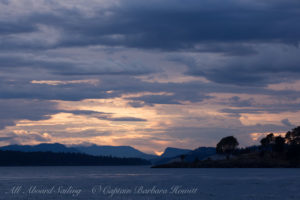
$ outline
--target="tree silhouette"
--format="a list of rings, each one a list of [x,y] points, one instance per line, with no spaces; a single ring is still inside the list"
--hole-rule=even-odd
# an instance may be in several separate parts
[[[79,153],[66,153],[60,152],[62,153],[46,152],[31,152],[9,151],[4,151],[0,150],[0,166],[99,166],[104,165],[102,166],[117,165],[144,165],[151,164],[147,161],[139,158],[120,158],[108,156],[95,156]]]
[[[300,126],[299,126],[287,132],[285,138],[287,142],[288,145],[287,156],[290,160],[291,159],[295,160],[293,159],[299,160],[300,158]]]
[[[266,140],[266,145],[270,145],[275,144],[275,138],[276,138],[273,133],[268,134],[265,138]]]
[[[232,136],[227,136],[229,137],[222,138],[218,144],[217,143],[216,149],[217,153],[222,154],[227,153],[225,154],[230,154],[234,152],[234,151],[237,147],[239,144],[236,138]]]
[[[279,153],[284,151],[285,143],[285,138],[281,137],[282,136],[279,136],[275,137],[274,151],[275,150],[276,152],[280,152]]]
[[[293,145],[299,145],[300,143],[300,126],[299,126],[295,128],[290,131],[287,132],[285,138],[286,139],[288,144]]]
[[[260,142],[262,147],[267,147],[269,143],[268,142],[267,138],[262,138]]]
[[[264,151],[269,150],[267,151],[272,151],[273,149],[273,145],[275,145],[275,142],[276,138],[273,133],[268,134],[265,138],[262,138],[260,142],[262,147],[263,152]]]
[[[183,155],[180,155],[181,162],[184,162],[186,155],[182,154]]]

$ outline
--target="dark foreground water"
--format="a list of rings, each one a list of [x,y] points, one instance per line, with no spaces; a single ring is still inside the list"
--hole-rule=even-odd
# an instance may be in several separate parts
[[[300,199],[300,169],[152,169],[148,167],[0,167],[0,200],[46,200],[50,199],[57,200],[71,200],[118,199],[172,199],[189,199],[205,200],[214,199],[227,200],[246,199],[252,200],[267,199],[274,200],[295,199]]]

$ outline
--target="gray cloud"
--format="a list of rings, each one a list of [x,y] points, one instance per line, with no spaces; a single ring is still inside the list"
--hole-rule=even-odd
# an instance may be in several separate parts
[[[254,105],[249,108],[240,108],[236,109],[230,108],[221,109],[220,112],[232,114],[253,113],[253,114],[266,113],[273,113],[278,114],[282,112],[296,112],[300,111],[300,105],[298,104],[279,104],[275,103],[273,104],[266,104]]]
[[[0,142],[5,141],[3,142],[7,141],[11,141],[15,138],[13,137],[0,137]]]
[[[73,75],[71,76],[80,75],[90,75],[94,76],[99,75],[140,75],[149,74],[155,72],[155,70],[139,65],[135,63],[122,63],[118,61],[114,61],[112,60],[108,61],[104,61],[99,59],[93,62],[75,62],[70,60],[66,61],[55,61],[55,59],[46,60],[36,59],[32,57],[18,56],[13,56],[9,55],[1,56],[0,54],[0,69],[6,70],[8,71],[12,69],[19,70],[20,68],[40,70],[45,70],[56,75]]]
[[[213,82],[224,84],[230,84],[244,86],[264,87],[269,84],[275,83],[286,82],[297,80],[300,73],[299,67],[300,61],[299,55],[300,51],[298,47],[274,44],[264,45],[262,44],[255,47],[257,53],[252,55],[244,56],[232,56],[228,57],[216,56],[213,59],[200,55],[202,57],[182,56],[175,56],[168,58],[172,61],[184,64],[187,68],[186,74],[194,76],[201,76]],[[209,61],[202,62],[206,60]]]
[[[292,82],[299,80],[300,70],[299,44],[300,38],[300,29],[298,25],[300,18],[300,4],[298,0],[274,1],[260,0],[247,1],[231,0],[188,0],[184,2],[180,0],[153,1],[125,0],[106,6],[101,6],[97,3],[88,1],[73,7],[63,6],[63,1],[40,1],[34,7],[29,4],[9,9],[13,4],[10,0],[1,1],[0,24],[0,129],[22,119],[36,120],[47,119],[52,114],[65,111],[57,110],[56,104],[48,100],[58,100],[77,101],[85,99],[105,99],[119,97],[125,94],[144,92],[164,92],[163,95],[146,95],[126,99],[132,107],[152,106],[156,104],[177,104],[201,102],[213,98],[211,93],[229,93],[234,95],[228,101],[216,103],[228,107],[220,111],[236,117],[243,113],[268,113],[295,112],[300,110],[299,105],[290,101],[300,99],[300,92],[289,89],[279,91],[266,88],[267,84]],[[200,138],[198,142],[206,137],[208,142],[212,143],[222,135],[254,131],[274,131],[285,130],[291,124],[288,119],[283,119],[283,126],[269,125],[259,125],[252,127],[236,127],[224,129],[212,128],[169,129],[170,136],[178,138],[188,136],[193,139]],[[199,81],[171,82],[146,82],[139,79],[142,75],[162,74],[176,72],[181,76],[186,75],[206,78],[208,82]],[[84,115],[112,121],[147,121],[147,119],[130,117],[114,118],[112,113],[106,113],[87,111],[69,111],[76,115]],[[252,99],[239,99],[239,94],[257,95],[261,93],[284,103],[269,105],[258,104]],[[62,81],[92,79],[99,80],[97,84],[82,83],[74,84],[68,83],[55,85],[43,84],[32,84],[32,80],[57,80]],[[12,140],[15,135],[0,138],[0,140]],[[102,133],[90,132],[90,136],[100,134],[106,135],[111,133]],[[77,135],[89,136],[88,131]],[[11,14],[7,15],[2,8],[6,8]],[[147,57],[142,53],[152,56]]]
[[[284,119],[281,121],[283,125],[291,127],[295,125],[291,124],[292,123],[288,120],[290,119]]]
[[[104,120],[112,121],[137,122],[143,122],[147,121],[146,119],[127,116],[128,117],[113,117],[113,113],[98,112],[94,111],[84,110],[70,110],[72,111],[58,109],[56,106],[56,103],[50,101],[44,100],[17,99],[0,99],[0,108],[1,112],[0,117],[0,130],[8,126],[13,126],[19,120],[31,120],[36,121],[49,119],[51,115],[59,113],[71,113],[77,115],[83,115],[91,117],[95,117]],[[4,137],[0,140],[5,140],[5,138],[8,140],[12,138],[9,138]]]
[[[1,129],[8,125],[14,125],[15,121],[24,119],[33,120],[37,120],[48,119],[51,114],[54,114],[58,112],[56,108],[56,103],[51,102],[47,101],[34,100],[18,99],[14,99],[4,100],[0,99],[0,108],[1,112],[0,117],[0,129]]]
[[[244,100],[243,101],[240,97],[236,96],[234,96],[230,98],[228,102],[220,102],[220,104],[223,104],[228,106],[239,107],[247,107],[254,106],[255,104],[255,102],[253,98],[248,99]]]
[[[0,34],[1,36],[6,35],[13,34],[28,33],[37,31],[37,29],[34,24],[30,24],[23,23],[26,21],[21,20],[17,20],[12,22],[2,21],[0,19]]]
[[[76,110],[72,111],[61,111],[64,112],[70,113],[78,115],[84,115],[92,117],[94,117],[98,118],[102,120],[114,121],[135,122],[142,122],[147,121],[146,119],[133,117],[112,117],[114,113],[109,113],[93,111],[85,110]]]
[[[110,120],[114,121],[118,121],[131,122],[144,122],[148,120],[142,118],[128,117],[120,117],[118,118],[111,118]]]
[[[51,139],[40,134],[32,133],[21,134],[17,134],[10,132],[11,133],[7,133],[5,137],[0,137],[0,142],[5,142],[11,144],[16,144],[32,142],[32,141],[37,142],[47,142],[51,141]]]
[[[60,31],[61,36],[54,44],[50,44],[48,48],[83,46],[96,45],[121,46],[149,49],[179,50],[186,49],[203,50],[217,52],[223,51],[235,54],[247,53],[254,53],[250,48],[244,48],[238,44],[228,45],[234,42],[280,42],[298,44],[300,37],[300,28],[296,25],[300,17],[300,13],[295,11],[300,8],[300,4],[293,0],[281,1],[252,1],[243,2],[236,0],[226,0],[221,3],[217,0],[207,0],[203,1],[189,0],[189,3],[184,4],[180,1],[166,0],[168,1],[138,1],[127,0],[120,1],[118,6],[114,5],[100,10],[95,10],[94,15],[87,16],[77,9],[70,9],[62,8],[44,13],[34,10],[30,15],[19,17],[22,21],[16,20],[18,23],[11,21],[7,27],[1,31],[4,33],[19,33],[31,31],[34,32],[37,24],[41,24],[51,27]],[[228,47],[225,48],[217,42],[226,43]],[[204,43],[201,47],[197,46]],[[26,42],[22,45],[26,46]],[[212,46],[208,45],[210,42]]]

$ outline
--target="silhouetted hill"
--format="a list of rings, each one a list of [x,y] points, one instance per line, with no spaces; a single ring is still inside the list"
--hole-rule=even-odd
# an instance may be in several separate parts
[[[4,151],[0,150],[0,166],[86,166],[119,165],[146,165],[151,164],[147,161],[142,159],[136,158],[122,158],[98,156],[93,156],[80,153],[65,153],[43,152],[31,152],[9,151]]]
[[[216,148],[212,147],[200,147],[186,154],[184,160],[188,162],[192,162],[196,160],[201,160],[205,159],[210,156],[212,156],[216,154]]]
[[[73,146],[73,148],[75,148],[79,151],[90,155],[101,156],[110,156],[119,157],[130,158],[130,157],[146,159],[148,160],[153,159],[158,157],[159,156],[144,153],[130,146],[104,146],[92,145],[90,146]]]
[[[237,156],[233,156],[229,159],[212,160],[210,159],[191,162],[182,162],[180,161],[169,163],[153,166],[153,168],[300,168],[300,162],[294,160],[292,161],[280,156],[275,156],[273,153],[268,156],[261,157],[259,153],[248,153]]]
[[[194,150],[181,149],[171,148],[167,148],[165,152],[167,152],[166,156],[161,156],[160,158],[153,160],[152,161],[153,164],[156,165],[168,164],[169,163],[181,161],[182,157],[183,156],[184,156],[184,160],[188,162],[192,162],[195,160],[201,160],[206,158],[209,156],[215,155],[216,153],[216,149],[212,147],[201,147]],[[169,155],[171,156],[172,154],[176,156],[170,157],[166,157]],[[170,154],[168,153],[169,151],[170,153]]]
[[[216,148],[209,148],[201,147],[185,155],[180,156],[180,159],[175,159],[170,162],[157,164],[152,167],[171,168],[183,168],[187,167],[194,168],[192,167],[206,168],[210,167],[215,168],[264,168],[283,167],[285,168],[294,167],[300,168],[300,126],[298,126],[289,131],[286,132],[285,136],[279,135],[272,133],[268,134],[260,140],[260,145],[238,148],[239,142],[234,136],[228,136],[224,137],[217,143]],[[211,154],[210,157],[206,155]]]
[[[178,156],[184,154],[186,154],[192,151],[193,150],[183,149],[175,148],[171,147],[167,147],[164,152],[160,157],[163,158],[170,158]]]
[[[70,147],[66,147],[65,145],[57,143],[52,144],[46,143],[41,143],[43,144],[33,145],[12,145],[0,147],[0,150],[7,150],[27,152],[53,152],[78,153],[82,153],[97,156],[108,156],[124,158],[139,158],[146,159],[148,160],[157,158],[159,156],[144,153],[132,147],[128,146],[100,146],[96,145],[86,146],[82,146],[78,145]]]
[[[57,143],[50,144],[48,143],[40,143],[42,144],[34,145],[12,145],[0,147],[0,150],[10,150],[14,151],[31,152],[67,152],[71,153],[72,152],[79,152],[77,149],[73,148],[69,148],[64,145]]]

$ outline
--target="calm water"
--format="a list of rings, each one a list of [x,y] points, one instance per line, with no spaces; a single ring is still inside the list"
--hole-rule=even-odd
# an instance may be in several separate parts
[[[285,199],[300,199],[300,169],[152,169],[148,167],[2,167],[0,170],[0,199],[7,200],[17,199],[36,200],[46,200],[50,199],[61,200],[68,200],[121,199],[195,199],[199,200],[220,199],[226,199],[230,200],[241,199],[276,199],[280,200]]]

